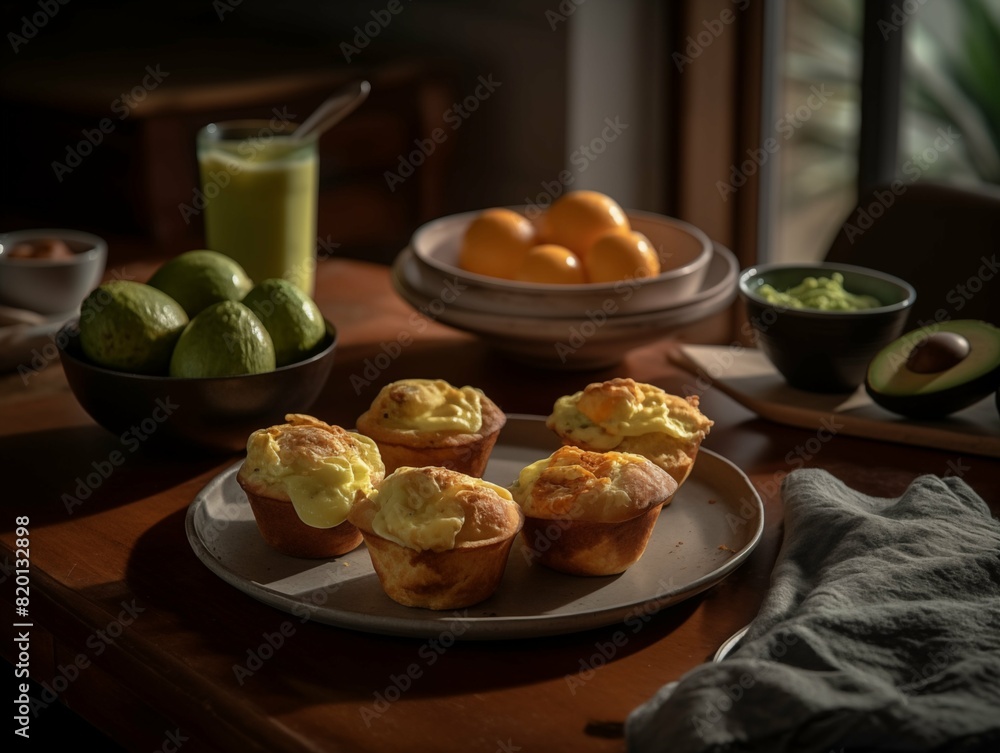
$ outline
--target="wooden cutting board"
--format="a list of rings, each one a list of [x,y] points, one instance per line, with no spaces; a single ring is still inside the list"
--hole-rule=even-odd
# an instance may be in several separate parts
[[[818,430],[834,421],[838,432],[848,435],[1000,458],[1000,417],[993,395],[946,418],[934,420],[917,420],[898,416],[874,404],[862,386],[849,395],[811,393],[790,387],[761,352],[755,349],[724,346],[685,345],[673,352],[672,360],[678,365],[720,390],[765,419],[793,426]]]

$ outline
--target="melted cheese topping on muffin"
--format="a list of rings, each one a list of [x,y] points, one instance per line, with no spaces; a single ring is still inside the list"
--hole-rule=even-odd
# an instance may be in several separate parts
[[[561,435],[596,449],[611,450],[618,446],[624,438],[656,433],[661,433],[686,441],[705,435],[713,423],[698,410],[696,398],[687,399],[670,394],[655,386],[636,382],[630,378],[617,378],[605,382],[589,384],[584,390],[558,399],[546,424]]]
[[[642,456],[611,451],[600,453],[582,450],[571,446],[564,446],[550,456],[525,467],[511,488],[512,496],[527,516],[536,518],[602,520],[612,521],[628,517],[639,506],[622,485],[622,473],[630,465],[648,465],[649,461]]]
[[[415,379],[404,379],[384,386],[373,402],[370,411],[381,426],[402,431],[453,431],[465,433],[477,433],[482,426],[482,391],[468,386],[457,388],[443,380]]]
[[[368,494],[384,474],[384,467],[374,441],[362,435],[329,425],[310,416],[291,414],[285,417],[289,423],[255,431],[248,439],[246,459],[240,473],[266,496],[289,499],[303,523],[318,528],[330,528],[344,521],[358,491]]]
[[[474,477],[437,467],[402,467],[386,477],[369,497],[374,504],[375,512],[371,525],[374,532],[384,538],[414,550],[446,551],[463,542],[484,540],[502,533],[511,517],[505,515],[493,515],[497,507],[514,504],[511,495],[506,489]]]

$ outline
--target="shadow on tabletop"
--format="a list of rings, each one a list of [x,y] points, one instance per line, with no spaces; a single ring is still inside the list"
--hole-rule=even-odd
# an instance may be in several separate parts
[[[16,469],[3,501],[18,514],[30,514],[32,526],[64,521],[70,516],[88,516],[154,496],[202,474],[227,460],[227,456],[202,453],[172,453],[161,447],[123,443],[120,438],[95,425],[47,430],[0,437],[0,454],[9,468]],[[164,472],[164,466],[170,466],[170,472]]]
[[[61,702],[55,702],[46,705],[30,717],[29,736],[25,745],[31,745],[27,749],[39,751],[66,750],[98,750],[102,753],[123,753],[127,750]],[[30,678],[28,694],[32,699],[41,699],[46,689]],[[15,666],[0,658],[0,668],[8,678],[14,676]],[[20,741],[15,740],[15,745]]]
[[[307,705],[345,703],[370,704],[399,678],[410,675],[406,697],[421,698],[480,692],[572,677],[592,665],[595,669],[640,651],[670,635],[690,617],[711,589],[656,613],[601,628],[556,636],[522,639],[461,641],[443,622],[440,637],[428,639],[397,637],[350,630],[351,652],[336,650],[348,631],[270,607],[235,589],[209,570],[196,556],[186,538],[184,510],[168,516],[147,530],[134,547],[128,567],[128,582],[147,599],[147,606],[173,614],[180,630],[192,630],[231,667],[232,691],[261,690],[258,700],[269,714],[281,714]],[[162,562],[171,561],[169,573],[162,569]],[[368,586],[379,588],[374,576]]]

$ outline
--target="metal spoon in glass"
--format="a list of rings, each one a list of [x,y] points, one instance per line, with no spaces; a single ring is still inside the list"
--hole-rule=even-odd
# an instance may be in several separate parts
[[[301,138],[314,133],[317,137],[352,113],[367,97],[371,88],[370,84],[366,79],[353,82],[327,99],[297,127],[293,134],[293,138]]]

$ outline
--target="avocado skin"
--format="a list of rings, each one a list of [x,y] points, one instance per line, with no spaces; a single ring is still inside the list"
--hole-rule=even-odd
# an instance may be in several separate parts
[[[923,419],[942,418],[977,403],[1000,389],[1000,358],[990,368],[975,378],[941,390],[919,394],[887,394],[879,390],[872,377],[873,368],[869,368],[865,382],[866,391],[875,403],[892,412],[912,418]],[[1000,332],[989,323],[964,320],[945,322],[938,326],[945,331],[955,331],[963,335],[968,335],[967,326],[982,327],[984,331],[992,331],[994,337],[1000,337]],[[908,332],[885,348],[872,362],[874,364],[879,357],[911,338],[915,332]],[[1000,393],[996,399],[1000,411]],[[958,369],[962,365],[957,365],[951,368]],[[907,359],[901,358],[901,363]]]
[[[875,403],[892,412],[912,418],[925,419],[943,418],[978,402],[1000,387],[1000,364],[996,369],[974,380],[951,388],[927,395],[887,395],[879,392],[866,380],[866,391]],[[1000,411],[1000,394],[996,401]]]

